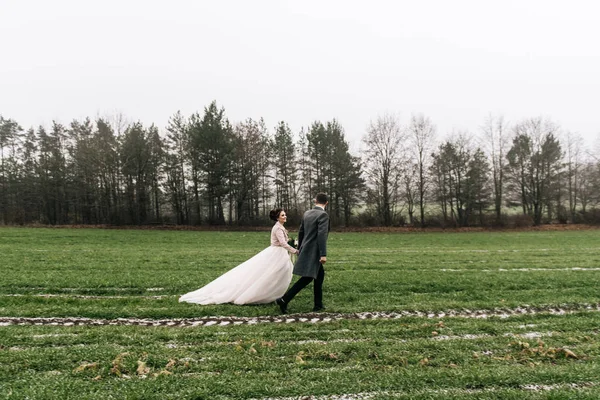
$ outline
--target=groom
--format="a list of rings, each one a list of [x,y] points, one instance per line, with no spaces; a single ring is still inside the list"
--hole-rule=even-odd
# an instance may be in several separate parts
[[[305,212],[299,228],[298,237],[299,254],[296,262],[294,266],[293,273],[302,277],[280,298],[275,300],[283,314],[287,314],[287,306],[297,293],[314,280],[314,306],[313,311],[317,312],[324,309],[322,298],[322,286],[325,272],[323,266],[326,262],[326,248],[329,230],[329,215],[324,211],[328,203],[328,196],[323,193],[317,193],[315,200],[315,207]]]

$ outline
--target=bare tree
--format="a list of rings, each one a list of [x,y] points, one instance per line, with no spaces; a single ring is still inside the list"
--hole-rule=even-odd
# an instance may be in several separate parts
[[[395,215],[395,210],[398,204],[398,195],[400,183],[400,167],[402,163],[402,144],[406,139],[406,134],[396,117],[391,115],[379,116],[376,121],[371,121],[363,141],[366,146],[364,163],[368,180],[378,212],[384,226],[392,225]]]
[[[274,180],[276,197],[275,202],[276,205],[285,209],[288,213],[292,213],[293,207],[293,196],[297,178],[297,174],[295,166],[297,157],[297,151],[292,132],[288,124],[281,120],[276,127],[271,150],[273,155],[275,178]]]
[[[413,175],[416,180],[417,194],[419,204],[420,222],[421,226],[425,227],[425,198],[429,182],[426,172],[429,168],[431,155],[435,141],[436,132],[436,128],[429,118],[421,114],[411,116],[411,121],[409,129],[409,138],[410,148],[409,152],[415,155],[413,158],[415,166],[414,171],[416,172],[416,176]]]
[[[410,225],[415,225],[415,208],[418,201],[418,194],[419,190],[417,177],[418,175],[418,164],[412,160],[407,160],[405,167],[401,169],[401,183],[403,191],[402,193],[406,203],[406,211],[408,215]]]
[[[504,175],[507,165],[506,157],[505,156],[508,149],[509,139],[509,135],[507,131],[507,125],[504,120],[503,116],[495,117],[490,114],[486,120],[482,128],[484,139],[485,147],[491,162],[493,185],[493,194],[496,219],[498,223],[501,219],[502,205],[503,205]]]
[[[107,112],[103,115],[97,114],[96,116],[96,120],[102,119],[112,130],[118,138],[122,135],[128,127],[134,123],[134,121],[126,116],[123,112],[118,110],[114,110],[113,112]]]
[[[179,110],[168,120],[167,131],[165,142],[167,167],[165,171],[167,189],[176,219],[177,224],[188,224],[190,211],[189,209],[187,191],[186,172],[190,167],[189,156],[188,123]]]
[[[575,222],[577,203],[579,197],[580,181],[580,175],[583,152],[582,153],[583,138],[578,133],[567,132],[564,137],[565,141],[565,159],[566,175],[569,209],[569,214],[571,222]]]
[[[589,206],[595,207],[600,200],[599,179],[598,181],[599,169],[597,163],[592,161],[587,161],[580,166],[578,185],[579,183],[578,196],[578,200],[581,205],[581,213],[585,216]]]
[[[238,223],[247,224],[259,220],[260,215],[261,189],[261,180],[271,175],[269,164],[262,166],[265,159],[269,160],[273,145],[267,135],[267,130],[263,128],[264,120],[256,121],[248,117],[243,123],[238,123],[234,130],[234,178],[232,182],[232,189],[235,200],[236,219]],[[293,168],[293,160],[283,164],[289,168]],[[286,211],[289,209],[286,203]]]

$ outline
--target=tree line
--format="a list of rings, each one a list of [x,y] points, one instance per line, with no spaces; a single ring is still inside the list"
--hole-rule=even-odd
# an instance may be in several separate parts
[[[282,121],[270,130],[262,119],[231,123],[222,108],[214,101],[201,112],[186,116],[176,111],[162,131],[156,125],[144,126],[141,122],[125,123],[122,117],[73,120],[68,127],[54,121],[49,129],[42,126],[25,130],[14,120],[0,117],[0,211],[2,224],[91,224],[136,225],[159,224],[198,225],[261,225],[267,223],[269,210],[277,206],[286,209],[292,223],[297,223],[303,211],[311,207],[314,194],[323,191],[330,196],[329,215],[334,226],[497,226],[539,224],[554,222],[597,222],[600,197],[600,164],[584,147],[581,136],[562,131],[553,121],[537,117],[510,124],[500,117],[488,117],[479,133],[456,132],[440,142],[433,121],[421,114],[413,115],[405,126],[394,115],[383,115],[370,122],[363,137],[361,155],[352,154],[344,129],[337,120],[317,121],[295,133]]]

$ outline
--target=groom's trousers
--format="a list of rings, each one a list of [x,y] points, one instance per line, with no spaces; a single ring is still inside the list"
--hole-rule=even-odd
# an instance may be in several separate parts
[[[311,277],[302,277],[286,292],[282,298],[286,304],[290,302],[299,292],[311,282],[314,281],[314,307],[322,307],[323,305],[322,296],[323,298],[322,288],[325,272],[322,264],[320,267],[316,279],[314,279]]]

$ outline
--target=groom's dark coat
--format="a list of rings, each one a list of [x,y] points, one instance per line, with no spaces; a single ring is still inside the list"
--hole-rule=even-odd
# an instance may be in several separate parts
[[[293,273],[304,277],[309,277],[316,279],[321,265],[319,261],[320,257],[327,256],[327,242],[329,230],[329,217],[327,213],[319,207],[315,207],[305,212],[299,228],[298,236],[299,254],[296,262],[294,266]]]

